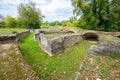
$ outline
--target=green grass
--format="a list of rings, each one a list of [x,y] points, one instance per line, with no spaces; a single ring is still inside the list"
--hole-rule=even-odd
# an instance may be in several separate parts
[[[15,28],[16,29],[10,28],[0,28],[0,34],[6,34],[19,33],[25,31],[25,29]]]
[[[65,51],[54,57],[50,57],[48,54],[41,50],[37,42],[34,41],[33,36],[35,35],[31,34],[29,35],[19,44],[22,54],[27,62],[33,69],[34,70],[38,73],[37,74],[41,80],[69,80],[73,79],[76,74],[76,73],[79,69],[80,64],[81,62],[84,58],[85,57],[88,50],[88,49],[92,44],[85,41],[82,42],[77,44],[76,45],[65,50]]]
[[[58,38],[62,35],[60,34],[48,34],[44,35],[44,37],[50,39],[54,38]]]

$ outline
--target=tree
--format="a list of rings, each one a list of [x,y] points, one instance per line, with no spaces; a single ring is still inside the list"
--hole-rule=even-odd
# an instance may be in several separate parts
[[[120,29],[117,28],[119,27],[114,25],[118,25],[120,22],[120,18],[118,21],[117,17],[118,19],[120,15],[119,13],[120,11],[120,0],[72,0],[72,5],[73,5],[75,9],[74,10],[74,14],[78,15],[82,15],[80,19],[79,18],[79,23],[80,27],[88,29],[101,30],[110,31],[110,30],[113,26],[111,28],[109,27],[113,24],[116,31]],[[115,17],[116,15],[116,18],[113,19],[113,17]],[[111,22],[115,22],[116,23],[111,23]],[[114,10],[111,9],[115,8],[114,9]],[[118,11],[117,13],[115,12]],[[118,14],[119,16],[117,16]],[[113,14],[115,15],[112,15]]]
[[[59,21],[55,21],[55,26],[58,26]]]
[[[22,23],[22,27],[23,26],[26,28],[33,29],[40,28],[40,27],[42,24],[42,16],[40,10],[35,8],[35,3],[31,1],[30,0],[28,4],[20,4],[20,6],[18,8],[19,18],[22,18],[20,19]]]
[[[0,22],[0,28],[5,28],[5,22]]]
[[[78,23],[78,21],[77,20],[73,20],[71,26],[73,27],[77,27]]]
[[[0,28],[5,28],[5,25],[4,18],[1,14],[0,16]]]
[[[10,16],[9,16],[5,18],[5,23],[6,27],[11,28],[15,28],[17,23],[16,22],[15,18],[14,18]]]
[[[18,17],[16,20],[17,26],[19,28],[25,28],[23,24],[24,22],[22,18]]]
[[[107,28],[108,31],[120,31],[120,0],[112,0],[110,8],[109,18],[109,22],[110,26],[108,27]]]
[[[67,21],[62,21],[62,26],[65,27],[67,26]]]
[[[4,18],[1,14],[0,16],[0,22],[3,22],[4,20]]]
[[[47,20],[45,23],[46,28],[47,27],[49,27],[49,22]]]

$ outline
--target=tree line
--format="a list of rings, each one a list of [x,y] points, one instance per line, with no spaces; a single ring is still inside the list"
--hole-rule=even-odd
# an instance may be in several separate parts
[[[73,27],[77,27],[85,29],[95,30],[104,31],[120,31],[120,0],[71,0],[72,4],[74,8],[73,13],[74,17],[71,17],[69,20],[60,22],[59,21],[51,22],[50,23],[47,21],[43,23],[42,20],[43,17],[40,10],[35,7],[35,3],[31,1],[30,0],[28,4],[20,4],[18,8],[18,14],[19,14],[17,18],[12,18],[14,17],[9,16],[5,18],[0,15],[0,27],[16,28],[17,27],[22,28],[26,28],[33,29],[40,28],[40,27],[42,24],[46,26],[56,26]]]
[[[40,10],[36,8],[35,7],[35,3],[31,1],[30,0],[28,4],[23,4],[21,3],[18,8],[18,14],[19,14],[17,18],[14,18],[10,16],[8,16],[5,18],[4,19],[1,15],[0,17],[1,21],[0,22],[0,27],[5,28],[3,27],[10,28],[24,28],[33,29],[40,28],[40,27],[42,24],[42,15]]]
[[[74,19],[72,20],[71,21],[72,16],[69,20],[60,21],[56,21],[50,22],[47,21],[43,23],[43,26],[47,27],[52,26],[56,26],[69,27],[76,27],[78,22],[78,21]]]

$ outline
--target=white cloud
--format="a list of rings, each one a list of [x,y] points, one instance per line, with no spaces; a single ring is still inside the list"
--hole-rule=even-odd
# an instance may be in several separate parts
[[[26,3],[28,1],[20,0],[1,0],[0,3],[0,4],[9,5],[7,4],[17,5],[23,2]]]
[[[45,0],[31,0],[34,2],[38,4],[45,4],[49,1]]]
[[[72,16],[72,11],[73,7],[71,5],[71,0],[31,0],[34,1],[37,5],[36,7],[40,9],[42,13],[45,17],[44,22],[45,20],[52,21],[58,20],[60,21],[70,19],[68,18]],[[13,0],[15,1],[11,0],[0,0],[0,14],[7,16],[7,15],[16,16],[17,16],[17,6],[21,3],[26,3],[29,1],[27,0]]]
[[[45,5],[37,5],[37,8],[40,8],[44,16],[45,15],[46,16],[45,20],[52,21],[58,20],[61,21],[65,19],[65,20],[72,16],[72,10],[73,8],[71,4],[70,0],[51,0],[51,2],[49,4]],[[65,10],[70,12],[71,13],[67,13],[65,14],[64,12]],[[61,16],[60,13],[63,14],[63,13],[66,15]]]

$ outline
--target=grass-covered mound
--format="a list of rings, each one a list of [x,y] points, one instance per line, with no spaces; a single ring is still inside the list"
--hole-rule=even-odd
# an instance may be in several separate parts
[[[81,68],[79,72],[80,72],[80,76],[79,74],[77,79],[80,80],[84,80],[88,79],[93,80],[98,80],[96,79],[101,80],[119,80],[120,78],[120,55],[118,54],[112,54],[104,56],[102,56],[95,54],[97,55],[88,55],[85,60],[84,59],[82,66],[81,64]]]
[[[36,71],[38,75],[41,80],[69,80],[73,79],[76,74],[76,73],[79,69],[79,66],[82,61],[86,55],[86,54],[88,50],[88,49],[92,44],[85,41],[77,44],[74,46],[66,49],[65,51],[54,57],[50,57],[48,54],[41,50],[37,42],[35,42],[33,38],[34,36],[35,35],[31,34],[29,35],[19,44],[20,46],[21,51],[25,59],[30,66]]]

